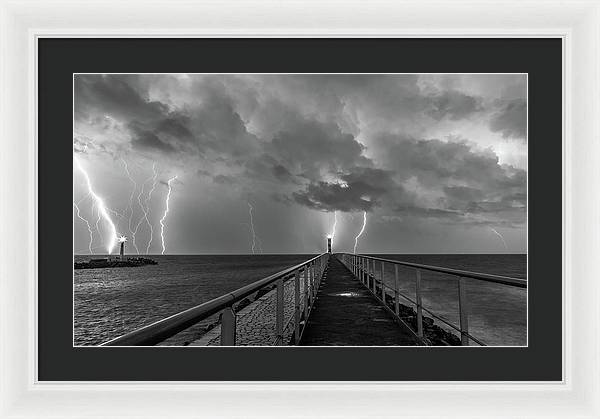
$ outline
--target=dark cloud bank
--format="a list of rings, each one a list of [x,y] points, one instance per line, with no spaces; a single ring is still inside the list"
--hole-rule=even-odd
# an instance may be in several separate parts
[[[455,128],[445,136],[427,136],[427,127],[434,124],[473,124],[475,120],[492,135],[499,135],[507,145],[526,142],[526,99],[491,98],[452,88],[424,88],[416,76],[264,76],[75,75],[75,151],[92,153],[100,148],[84,148],[92,139],[106,151],[116,147],[182,166],[192,176],[210,181],[215,187],[236,188],[242,196],[264,196],[280,204],[327,212],[377,212],[386,216],[459,225],[524,226],[526,210],[526,169],[500,163],[498,156],[490,147],[470,138],[454,135]],[[106,117],[116,122],[112,126],[125,144],[111,143],[105,124]]]

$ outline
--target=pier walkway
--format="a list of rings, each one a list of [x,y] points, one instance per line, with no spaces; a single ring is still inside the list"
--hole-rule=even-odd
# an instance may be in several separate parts
[[[418,345],[417,341],[413,334],[403,325],[398,324],[395,320],[363,284],[356,279],[350,270],[343,265],[335,256],[329,259],[329,267],[322,280],[317,293],[316,301],[299,344],[305,346],[389,346],[393,345],[408,346]]]

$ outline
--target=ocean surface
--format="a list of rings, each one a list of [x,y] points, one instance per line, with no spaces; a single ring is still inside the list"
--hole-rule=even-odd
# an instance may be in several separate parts
[[[315,255],[151,255],[159,264],[133,268],[84,269],[74,271],[74,345],[97,345],[140,327],[217,297],[314,256]],[[467,280],[467,291],[469,310],[469,327],[471,334],[489,345],[527,345],[527,290],[474,280]],[[395,255],[377,255],[384,258],[520,278],[526,278],[527,258],[525,254]],[[424,306],[454,324],[458,324],[458,295],[456,278],[445,274],[422,272],[422,297]],[[168,345],[182,345],[202,336],[205,327],[217,320],[214,316],[164,342]],[[399,274],[402,293],[414,300],[415,270],[400,267]],[[394,283],[392,266],[387,264],[385,279],[390,286]],[[90,255],[76,255],[75,262],[90,260]],[[437,320],[439,326],[450,330]],[[404,305],[411,305],[408,301],[401,301]]]

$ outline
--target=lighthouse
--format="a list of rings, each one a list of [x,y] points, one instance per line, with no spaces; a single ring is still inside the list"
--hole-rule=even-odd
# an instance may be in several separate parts
[[[128,239],[124,236],[120,236],[118,239],[118,240],[120,244],[120,249],[119,258],[120,260],[124,260],[124,249],[125,243],[127,240]]]
[[[327,245],[328,253],[331,254],[332,252],[332,238],[331,236],[327,236]]]

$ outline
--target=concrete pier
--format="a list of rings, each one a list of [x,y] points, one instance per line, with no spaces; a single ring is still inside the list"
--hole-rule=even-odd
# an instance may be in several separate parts
[[[310,315],[300,343],[304,346],[329,346],[333,345],[346,346],[413,346],[418,344],[413,334],[404,326],[398,323],[366,288],[353,275],[335,256],[329,259],[329,266],[319,288],[315,305]]]

